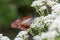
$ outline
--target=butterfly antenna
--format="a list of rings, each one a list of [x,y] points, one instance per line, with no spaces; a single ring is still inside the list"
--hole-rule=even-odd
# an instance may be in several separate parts
[[[32,19],[34,19],[34,13],[32,16]]]

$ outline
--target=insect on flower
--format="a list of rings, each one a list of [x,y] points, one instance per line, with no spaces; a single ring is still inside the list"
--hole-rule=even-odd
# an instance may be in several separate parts
[[[26,17],[20,18],[18,19],[13,22],[12,21],[11,27],[13,28],[17,28],[23,30],[27,30],[32,22],[33,22],[34,17],[30,16],[24,16]]]

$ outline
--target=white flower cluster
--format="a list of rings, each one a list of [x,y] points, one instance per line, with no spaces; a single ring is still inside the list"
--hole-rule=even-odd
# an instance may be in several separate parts
[[[37,13],[39,11],[41,11],[47,9],[46,4],[45,6],[46,0],[35,0],[32,4],[31,6],[35,8],[37,10],[38,9]]]
[[[40,27],[44,28],[44,25],[41,24],[43,24],[43,20],[44,16],[40,17],[35,18],[30,27],[32,28],[39,27],[40,29]]]
[[[6,36],[3,36],[3,34],[0,34],[0,40],[9,40],[11,39]]]
[[[30,37],[26,34],[29,32],[25,31],[20,31],[14,40],[26,40],[26,38]]]
[[[47,5],[51,7],[57,4],[58,4],[58,0],[47,0]]]
[[[35,0],[32,4],[31,6],[33,7],[38,6],[43,6],[45,4],[43,3],[47,1],[45,0]]]
[[[41,6],[45,5],[45,1],[47,4],[48,5],[51,7],[57,4],[58,4],[58,0],[35,0],[32,4],[31,6],[33,7],[37,6]]]
[[[51,13],[46,16],[44,16],[36,17],[30,27],[30,28],[34,28],[33,29],[37,27],[41,29],[44,28],[45,30],[45,27],[48,27],[46,32],[42,31],[40,35],[39,34],[33,37],[34,40],[45,40],[43,39],[50,40],[55,40],[56,35],[57,36],[60,36],[59,32],[60,34],[60,3],[58,3],[58,0],[47,0],[44,2],[47,2],[47,4],[50,8],[51,6]],[[37,0],[37,1],[38,1],[39,0]],[[37,4],[36,3],[36,5],[37,5]],[[43,6],[43,8],[44,8],[44,7]],[[39,10],[39,9],[38,8],[38,10]],[[39,29],[38,28],[38,30],[39,30]]]
[[[46,32],[44,34],[44,32],[40,34],[42,35],[37,35],[32,38],[35,40],[41,40],[45,39],[50,40],[54,40],[55,37],[59,35],[56,31],[50,31]]]
[[[37,35],[32,38],[35,40],[42,40],[41,36]]]
[[[48,29],[49,31],[56,30],[60,33],[60,16],[54,20],[51,24]]]
[[[54,5],[52,4],[51,5],[53,5],[53,6],[51,6],[51,9],[52,11],[51,11],[51,14],[48,14],[47,16],[41,16],[41,17],[38,17],[34,19],[33,23],[31,24],[31,26],[29,27],[34,28],[34,27],[40,27],[40,28],[43,27],[44,28],[45,26],[44,25],[49,26],[58,16],[60,16],[60,3],[58,3],[58,0],[35,0],[38,1],[40,3],[40,1],[42,2],[44,1],[48,3],[50,2],[51,3],[51,2],[53,3],[56,2],[57,4]],[[42,8],[44,8],[43,6]],[[34,5],[34,4],[31,4]],[[50,4],[47,4],[50,5]],[[33,2],[34,3],[34,2]],[[36,4],[37,5],[37,4]]]
[[[55,5],[50,9],[52,9],[52,13],[56,13],[60,14],[60,3],[56,5]]]
[[[46,27],[44,26],[49,26],[59,15],[60,17],[60,12],[59,14],[57,13],[52,13],[46,16],[36,17],[30,27],[33,28],[37,27],[42,28]]]
[[[42,33],[41,36],[42,39],[46,39],[45,38],[48,40],[54,40],[56,36],[58,36],[59,35],[57,31],[47,31],[46,33]]]

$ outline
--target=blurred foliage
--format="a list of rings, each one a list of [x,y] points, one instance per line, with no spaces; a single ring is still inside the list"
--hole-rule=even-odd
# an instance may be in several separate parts
[[[25,5],[30,6],[30,4],[31,4],[33,0],[16,0],[16,3],[20,6]]]
[[[27,12],[28,9],[29,11],[32,10],[30,9],[31,8],[30,5],[32,3],[32,0],[0,0],[0,27],[2,27],[2,26],[10,26],[10,24],[12,20],[14,20],[20,16],[23,16],[24,14],[23,12],[25,12],[26,11]],[[27,9],[27,10],[24,10],[24,8]],[[20,15],[17,14],[19,13]],[[22,11],[20,11],[21,9]],[[27,7],[28,7],[28,8]],[[20,9],[19,9],[20,8]],[[22,9],[23,9],[23,10]],[[22,14],[23,13],[23,14]],[[22,15],[21,15],[22,14]]]
[[[54,39],[56,40],[60,40],[60,36],[59,36]]]
[[[2,34],[9,36],[11,38],[13,38],[17,35],[18,31],[19,31],[21,30],[14,29],[10,27],[11,23],[18,18],[22,16],[29,15],[33,13],[34,9],[32,8],[30,7],[32,6],[30,6],[33,0],[0,0],[0,33],[4,33]],[[13,37],[11,37],[11,36],[12,36]]]

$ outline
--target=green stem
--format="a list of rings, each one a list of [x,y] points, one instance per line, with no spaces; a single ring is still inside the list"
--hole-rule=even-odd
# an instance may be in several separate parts
[[[28,38],[25,39],[28,40]]]
[[[30,27],[29,33],[33,36],[34,36],[34,35],[31,28]]]
[[[44,30],[45,31],[46,31],[45,27]]]
[[[29,33],[33,36],[35,35],[31,32]]]
[[[49,14],[48,7],[46,11],[47,11],[47,14]]]
[[[46,12],[47,10],[47,14],[49,14],[49,11],[47,5],[47,2],[45,2],[46,7],[47,7]]]
[[[24,36],[22,36],[23,40],[25,40]]]
[[[38,31],[39,36],[41,33],[41,32],[40,28],[37,28],[34,30]]]
[[[43,15],[45,16],[44,10],[43,12],[44,14]]]
[[[44,16],[44,9],[43,11],[39,10],[40,11],[42,16]]]
[[[36,12],[38,12],[39,15],[41,16],[41,15],[38,8],[36,7],[35,6]]]
[[[40,35],[41,34],[41,30],[39,29],[38,28],[39,34]]]

